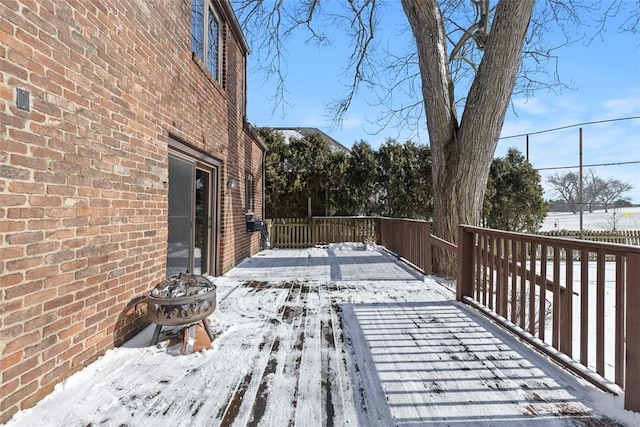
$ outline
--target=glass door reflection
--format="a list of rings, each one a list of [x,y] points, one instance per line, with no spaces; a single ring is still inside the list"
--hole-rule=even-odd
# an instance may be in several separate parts
[[[211,194],[211,172],[199,168],[196,169],[195,190],[194,248],[194,274],[206,274],[210,273],[210,247],[212,223],[210,198]]]

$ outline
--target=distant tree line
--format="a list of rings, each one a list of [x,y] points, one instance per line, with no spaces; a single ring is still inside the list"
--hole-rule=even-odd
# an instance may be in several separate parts
[[[389,138],[375,151],[365,140],[355,143],[350,154],[340,151],[332,151],[328,143],[317,134],[287,141],[280,132],[262,127],[258,132],[267,146],[266,167],[265,206],[267,218],[296,218],[312,216],[332,216],[375,215],[391,217],[431,220],[433,212],[433,182],[431,172],[431,151],[429,146],[416,144],[410,141],[402,143]],[[483,211],[483,224],[489,227],[513,231],[534,231],[538,229],[548,210],[538,172],[529,164],[518,150],[510,149],[505,158],[495,158],[492,164]]]
[[[631,184],[615,179],[610,179],[606,180],[596,175],[590,168],[583,176],[582,185],[582,202],[583,210],[587,210],[591,212],[596,209],[604,209],[606,213],[610,207],[618,207],[629,206],[631,202],[630,198],[624,196],[624,194],[633,188]],[[559,198],[551,203],[551,209],[554,211],[570,211],[574,213],[578,212],[580,208],[580,177],[578,173],[570,171],[565,173],[557,173],[549,177],[547,181],[551,186],[558,197]]]

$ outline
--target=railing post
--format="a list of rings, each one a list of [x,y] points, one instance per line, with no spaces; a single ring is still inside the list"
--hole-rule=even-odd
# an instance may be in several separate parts
[[[456,298],[459,302],[466,296],[471,297],[473,292],[473,269],[474,239],[475,234],[465,231],[463,226],[459,225],[458,242],[458,267],[456,293]]]
[[[640,335],[638,332],[640,329],[640,310],[637,309],[637,305],[640,300],[640,253],[626,253],[627,276],[626,311],[626,358],[625,381],[625,409],[637,412],[640,412],[640,375]]]
[[[430,222],[426,224],[426,237],[425,252],[424,269],[426,275],[432,275],[432,252],[431,233],[431,229],[432,225]]]

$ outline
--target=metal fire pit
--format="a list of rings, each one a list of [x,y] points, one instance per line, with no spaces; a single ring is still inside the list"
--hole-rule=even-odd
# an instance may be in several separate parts
[[[151,342],[152,346],[157,344],[163,326],[187,326],[185,341],[191,343],[195,334],[195,324],[201,321],[208,336],[212,341],[214,337],[207,319],[209,315],[213,313],[216,307],[216,286],[204,276],[180,273],[164,280],[153,289],[147,298],[148,309],[147,314],[150,321],[157,324]],[[190,352],[190,348],[185,348],[182,353]]]

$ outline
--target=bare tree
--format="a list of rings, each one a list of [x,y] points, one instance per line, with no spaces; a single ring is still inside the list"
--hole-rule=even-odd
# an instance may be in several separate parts
[[[584,176],[583,195],[583,204],[587,204],[589,208],[589,212],[593,212],[594,208],[598,203],[601,196],[605,190],[607,186],[607,182],[595,174],[592,169],[589,169]]]
[[[570,172],[562,174],[558,172],[550,176],[547,181],[552,187],[556,194],[569,205],[573,213],[576,214],[579,207],[579,190],[580,182],[579,175],[573,172]]]
[[[631,184],[615,179],[605,180],[595,174],[590,168],[583,178],[583,204],[589,205],[589,211],[592,213],[594,208],[604,207],[606,213],[610,205],[622,199],[623,194],[627,192],[633,188]],[[579,175],[573,172],[561,173],[559,172],[547,178],[547,182],[550,184],[557,196],[571,207],[573,213],[576,213],[580,205],[580,184]]]
[[[541,87],[550,88],[561,84],[555,68],[554,46],[545,43],[543,36],[553,22],[568,43],[580,19],[578,11],[595,7],[593,2],[580,0],[565,1],[549,0],[542,2],[534,9],[535,0],[401,0],[415,44],[404,54],[385,54],[392,62],[381,62],[374,54],[378,46],[376,37],[379,20],[384,7],[393,7],[394,3],[385,4],[382,0],[355,0],[328,3],[320,0],[270,1],[232,0],[245,31],[266,73],[278,78],[277,98],[284,99],[285,77],[282,73],[287,38],[296,30],[307,31],[310,43],[331,44],[329,33],[342,30],[352,37],[352,52],[346,68],[346,95],[333,105],[333,113],[338,123],[349,108],[360,85],[382,88],[380,102],[390,106],[387,120],[381,120],[382,127],[390,124],[394,116],[406,125],[413,117],[426,118],[433,159],[434,232],[444,239],[455,242],[459,223],[479,225],[489,171],[507,108],[514,90],[527,94]],[[438,273],[448,276],[456,275],[454,256],[440,251],[435,254],[434,267]],[[395,106],[393,96],[396,91],[418,95],[406,105]]]
[[[623,194],[631,190],[634,187],[630,184],[616,179],[609,179],[605,184],[601,190],[598,195],[598,200],[604,207],[606,212],[608,212],[608,207],[612,204],[621,199]],[[615,217],[615,211],[614,214]]]
[[[623,211],[622,213],[620,209],[614,207],[612,210],[610,215],[605,217],[607,224],[611,227],[611,231],[615,232],[618,231],[618,227],[622,218],[625,216]]]

